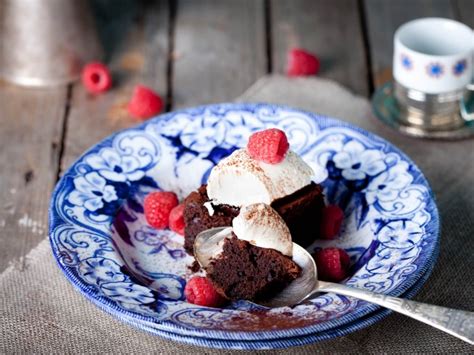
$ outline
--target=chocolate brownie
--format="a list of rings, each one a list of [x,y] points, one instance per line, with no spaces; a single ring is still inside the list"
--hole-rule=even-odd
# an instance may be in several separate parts
[[[208,210],[203,204],[209,201],[206,190],[206,185],[202,185],[198,190],[193,192],[184,200],[185,208],[183,213],[185,224],[185,237],[184,248],[189,254],[193,255],[193,251],[194,239],[200,232],[210,228],[228,226],[232,226],[232,219],[237,216],[239,212],[239,208],[234,207],[227,205],[219,205],[213,206],[214,213],[211,217]]]
[[[322,212],[324,208],[324,197],[321,186],[313,182],[312,183],[295,192],[292,194],[276,200],[272,202],[271,207],[275,209],[284,220],[290,230],[293,242],[303,247],[309,246],[318,238],[319,226],[321,222]]]
[[[223,251],[217,258],[212,261],[206,269],[207,275],[218,292],[225,297],[231,300],[237,300],[242,299],[254,301],[270,299],[273,295],[279,292],[301,274],[301,268],[290,258],[273,249],[261,248],[253,245],[246,241],[238,239],[234,233],[231,238],[225,240],[223,247]]]
[[[294,242],[304,247],[309,246],[317,237],[321,217],[324,206],[324,198],[321,186],[315,183],[311,183],[292,194],[276,200],[271,205],[282,217],[289,228]],[[194,240],[197,234],[204,230],[215,227],[232,226],[232,219],[238,215],[240,209],[229,205],[213,205],[214,214],[211,217],[208,210],[203,204],[209,201],[206,190],[206,185],[202,185],[197,191],[191,193],[184,201],[185,205],[184,215],[185,223],[185,241],[184,245],[187,252],[192,255]]]

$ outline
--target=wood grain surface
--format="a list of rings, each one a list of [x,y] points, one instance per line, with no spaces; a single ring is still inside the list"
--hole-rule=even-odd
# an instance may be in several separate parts
[[[208,0],[202,1],[184,0],[178,2],[173,57],[174,62],[172,79],[174,108],[179,108],[215,102],[230,101],[244,92],[253,82],[266,73],[264,5],[263,0]]]
[[[316,54],[321,60],[321,68],[319,76],[335,80],[348,87],[356,93],[365,96],[369,95],[368,74],[360,15],[356,1],[337,0],[333,1],[319,0],[297,0],[293,1],[279,0],[270,1],[273,59],[273,66],[276,72],[286,73],[287,53],[292,48],[299,47],[304,48]]]
[[[18,87],[4,83],[0,83],[0,200],[2,201],[0,209],[0,271],[6,268],[11,261],[15,260],[15,267],[22,269],[25,265],[22,257],[32,248],[38,244],[47,234],[47,220],[48,206],[51,192],[56,180],[59,159],[63,121],[67,99],[67,87],[63,86],[52,89],[29,89]]]
[[[470,0],[452,0],[453,2],[453,9],[455,16],[456,19],[466,24],[472,28],[473,26],[474,28],[474,1]]]

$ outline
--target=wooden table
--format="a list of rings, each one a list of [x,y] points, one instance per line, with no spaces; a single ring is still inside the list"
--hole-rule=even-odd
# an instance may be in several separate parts
[[[413,18],[429,16],[451,17],[474,27],[474,1],[464,0],[336,0],[197,0],[163,1],[101,0],[93,2],[101,35],[107,54],[106,60],[114,71],[116,85],[112,91],[98,97],[89,96],[79,83],[47,89],[27,89],[0,82],[0,197],[2,204],[0,211],[0,272],[10,264],[19,269],[25,268],[24,255],[47,235],[48,205],[52,189],[63,171],[88,147],[115,131],[137,123],[126,114],[124,107],[136,82],[152,86],[166,100],[166,111],[201,104],[233,100],[260,77],[268,73],[285,73],[287,50],[296,46],[305,48],[317,54],[322,60],[321,77],[334,79],[360,95],[369,97],[376,86],[390,79],[393,33],[399,25]]]

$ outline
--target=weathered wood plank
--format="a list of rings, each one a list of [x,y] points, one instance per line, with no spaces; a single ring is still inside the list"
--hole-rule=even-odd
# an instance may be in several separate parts
[[[474,28],[474,1],[470,0],[452,0],[453,2],[453,6],[455,14],[455,18],[459,21],[460,21],[468,25],[472,28]]]
[[[173,105],[176,108],[221,101],[230,101],[245,91],[253,82],[266,73],[264,6],[263,0],[234,0],[230,1],[208,0],[203,1],[186,0],[178,2],[174,48]]]
[[[10,262],[15,261],[14,265],[20,269],[24,267],[24,262],[22,258],[28,251],[39,243],[47,234],[48,207],[51,191],[55,183],[60,149],[63,119],[67,94],[67,87],[63,86],[52,89],[28,89],[0,83],[0,164],[2,168],[0,175],[0,199],[2,203],[0,210],[0,272],[4,270]]]
[[[358,94],[368,95],[368,83],[366,59],[359,13],[356,1],[350,1],[338,0],[334,1],[318,0],[298,0],[294,1],[280,0],[272,0],[270,4],[272,28],[273,65],[275,72],[286,73],[287,54],[290,49],[296,47],[302,47],[318,55],[322,61],[320,75],[321,77],[333,79],[348,87]]]
[[[100,2],[101,7],[95,11],[99,14],[99,27],[105,42],[114,41],[113,45],[108,46],[109,52],[108,56],[114,79],[114,86],[112,90],[102,95],[94,97],[86,93],[82,85],[76,84],[73,89],[69,119],[68,118],[62,169],[66,168],[87,148],[113,132],[139,123],[127,114],[126,107],[135,85],[140,83],[153,87],[165,100],[167,91],[167,78],[169,14],[168,2],[164,0],[155,2],[145,2],[123,1],[119,2],[111,1]],[[122,39],[120,34],[127,35]]]
[[[416,1],[408,0],[399,0],[395,1],[387,0],[365,0],[364,7],[366,16],[372,68],[371,68],[374,80],[374,86],[378,86],[392,79],[391,71],[393,51],[393,36],[397,28],[402,24],[413,19],[421,17],[441,17],[454,18],[453,10],[449,0],[420,0]]]

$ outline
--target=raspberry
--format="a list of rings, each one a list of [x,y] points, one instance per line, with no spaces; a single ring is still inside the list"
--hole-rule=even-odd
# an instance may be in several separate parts
[[[104,64],[97,62],[93,62],[88,64],[83,68],[82,73],[82,82],[85,87],[87,91],[93,94],[98,94],[107,91],[112,85],[112,78],[109,69]]]
[[[308,52],[303,49],[293,49],[288,53],[287,76],[303,76],[314,75],[318,73],[320,66],[320,62],[318,58],[314,55]]]
[[[168,192],[160,191],[158,192],[154,192],[147,195],[144,202],[144,210],[146,219],[149,224],[153,227],[159,229],[163,229],[168,227],[169,221],[169,217],[172,209],[178,205],[178,201],[177,196],[172,192]]]
[[[189,280],[185,287],[184,293],[188,302],[198,305],[212,307],[217,307],[223,304],[225,300],[215,289],[209,279],[205,277],[198,277],[196,276]]]
[[[285,133],[281,130],[274,128],[254,133],[250,137],[247,146],[247,151],[252,158],[270,164],[277,164],[283,160],[289,148],[289,144]]]
[[[329,205],[324,208],[322,215],[322,221],[320,227],[320,237],[323,239],[334,239],[339,232],[344,216],[343,212],[338,206],[334,205]]]
[[[163,107],[163,103],[161,97],[148,87],[141,85],[137,85],[134,90],[132,97],[128,105],[128,111],[130,115],[136,118],[140,118],[145,119],[149,118],[161,112]]]
[[[184,229],[185,225],[183,213],[184,211],[184,204],[179,204],[179,205],[173,208],[170,213],[169,218],[169,223],[170,229],[177,233],[181,235],[184,235]]]
[[[318,275],[318,279],[325,281],[331,281],[338,282],[342,280],[347,277],[349,269],[350,259],[349,255],[342,249],[336,248],[327,248],[316,252],[313,256],[315,260],[317,267]]]

